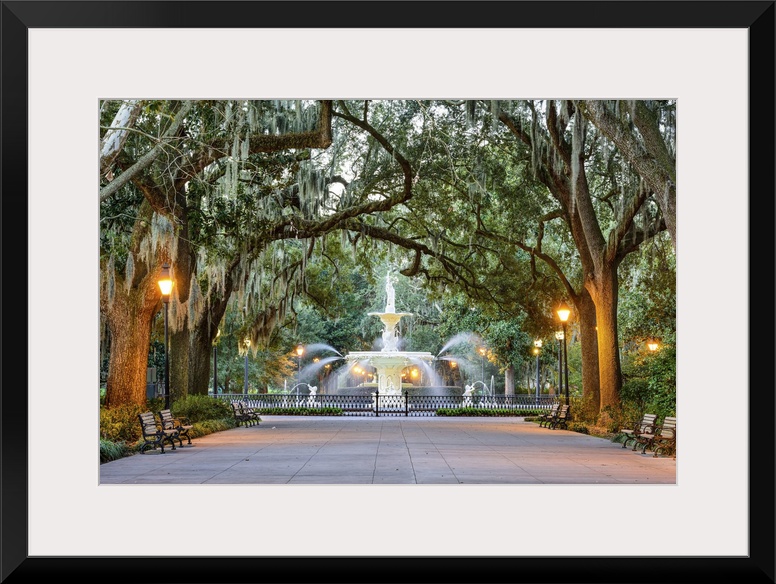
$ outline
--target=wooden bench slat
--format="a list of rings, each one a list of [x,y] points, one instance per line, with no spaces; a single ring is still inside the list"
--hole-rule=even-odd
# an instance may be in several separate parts
[[[148,447],[156,450],[157,446],[161,449],[161,453],[165,453],[164,446],[165,441],[170,443],[173,450],[175,449],[174,437],[164,430],[151,412],[144,412],[137,415],[140,423],[143,443],[140,450],[142,455]]]
[[[187,438],[187,444],[191,445],[191,438],[188,431],[194,426],[192,424],[188,424],[188,419],[184,417],[173,416],[170,409],[165,409],[158,412],[158,416],[162,427],[167,432],[174,434],[174,438],[179,441],[180,446],[183,446],[182,438]]]

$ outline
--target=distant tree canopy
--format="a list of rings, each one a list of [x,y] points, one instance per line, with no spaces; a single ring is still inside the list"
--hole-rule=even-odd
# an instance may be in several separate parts
[[[263,363],[255,373],[262,383],[277,384],[293,365],[292,346],[321,338],[342,352],[364,347],[380,328],[364,316],[376,298],[386,265],[395,266],[405,278],[399,298],[412,304],[412,346],[443,344],[451,330],[443,313],[457,304],[477,309],[479,331],[490,347],[488,359],[506,373],[520,365],[533,337],[552,338],[559,325],[553,312],[562,298],[574,307],[574,325],[581,348],[584,393],[595,409],[618,404],[623,380],[620,355],[623,344],[648,336],[656,326],[667,339],[674,329],[673,247],[661,235],[675,231],[675,105],[672,101],[468,100],[357,100],[343,101],[269,100],[116,100],[100,104],[100,305],[104,336],[110,343],[106,404],[143,403],[149,340],[158,338],[158,316],[163,304],[156,278],[163,263],[171,264],[175,283],[170,300],[170,390],[173,398],[208,392],[212,345],[233,342],[236,357],[248,350]],[[650,303],[642,307],[628,293],[651,277]],[[629,312],[621,313],[620,296]]]

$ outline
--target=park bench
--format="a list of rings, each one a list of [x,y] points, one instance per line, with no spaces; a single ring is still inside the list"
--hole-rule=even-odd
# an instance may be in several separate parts
[[[654,427],[658,415],[647,413],[631,428],[624,428],[620,430],[620,433],[625,436],[622,448],[626,448],[629,442],[637,440],[637,436],[649,431],[654,432]],[[635,449],[635,443],[634,445],[634,451]]]
[[[645,426],[640,432],[635,432],[633,436],[634,442],[633,451],[636,451],[640,446],[642,454],[644,454],[648,448],[651,448],[655,437],[660,431],[660,426],[656,419],[651,425]]]
[[[653,450],[653,456],[657,457],[659,452],[665,453],[670,452],[674,453],[674,459],[675,457],[676,433],[677,418],[666,416],[663,421],[657,429],[648,446]]]
[[[552,430],[558,428],[562,426],[564,429],[568,429],[568,422],[570,418],[570,406],[565,404],[560,406],[557,414],[549,426]]]
[[[253,409],[248,407],[246,403],[240,400],[231,402],[233,413],[237,426],[243,425],[248,426],[259,424],[260,420],[258,412]]]
[[[543,414],[539,415],[539,426],[541,427],[545,425],[549,428],[549,424],[552,423],[557,415],[560,408],[560,403],[554,403],[548,411]]]
[[[177,430],[177,438],[181,446],[183,446],[182,438],[186,438],[190,446],[191,442],[191,438],[189,434],[190,429],[193,427],[188,418],[181,416],[173,416],[170,409],[165,409],[158,412],[159,420],[164,430]]]
[[[157,446],[161,448],[161,453],[164,453],[164,442],[166,441],[170,443],[173,450],[176,449],[174,441],[177,436],[178,431],[174,429],[164,429],[161,424],[155,417],[151,411],[138,414],[138,418],[141,426],[143,443],[140,450],[142,454],[147,449],[152,447],[155,451]]]
[[[259,414],[259,409],[250,405],[246,400],[240,400],[241,405],[244,411],[254,417],[258,421],[260,421]]]

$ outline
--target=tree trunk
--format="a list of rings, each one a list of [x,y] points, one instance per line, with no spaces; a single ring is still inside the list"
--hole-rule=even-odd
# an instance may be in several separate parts
[[[183,398],[188,394],[189,362],[189,336],[188,323],[185,322],[179,325],[183,328],[173,332],[172,329],[169,334],[169,372],[170,376],[169,387],[170,403]]]
[[[179,206],[183,210],[177,218],[178,226],[176,248],[177,252],[173,265],[175,309],[176,316],[170,329],[170,399],[171,403],[188,395],[192,381],[190,377],[189,359],[191,350],[190,327],[191,317],[188,304],[191,289],[192,267],[194,262],[191,249],[189,228],[185,194],[181,192],[178,196]]]
[[[210,356],[212,345],[218,335],[218,328],[224,316],[233,287],[234,281],[233,277],[234,271],[239,264],[239,259],[235,259],[225,276],[223,293],[218,297],[214,291],[206,299],[208,306],[196,319],[193,332],[190,337],[189,362],[189,393],[193,395],[207,395],[209,385],[211,361]]]
[[[515,395],[514,373],[514,365],[510,364],[505,370],[505,395]]]
[[[145,203],[141,208],[135,223],[130,251],[133,258],[130,283],[125,280],[127,275],[109,266],[106,257],[101,260],[101,273],[100,308],[106,319],[110,333],[111,346],[105,404],[110,407],[128,404],[143,405],[146,401],[146,376],[151,329],[154,318],[161,308],[161,293],[156,280],[162,261],[167,261],[166,257],[154,257],[150,266],[145,263],[143,254],[137,253],[149,231],[150,219],[153,213],[149,205]],[[114,297],[108,298],[111,290]]]
[[[575,304],[579,317],[579,325],[582,361],[582,376],[583,396],[591,412],[597,415],[600,409],[600,388],[599,363],[596,316],[596,309],[588,290],[584,288],[577,298]]]
[[[191,335],[191,342],[189,350],[189,395],[207,395],[209,386],[210,379],[212,352],[212,341],[205,328],[196,327]]]
[[[110,128],[104,135],[101,141],[100,158],[100,173],[105,174],[110,171],[116,157],[123,148],[134,124],[143,107],[143,102],[139,100],[125,100],[115,115]]]
[[[617,305],[618,287],[616,267],[606,265],[603,269],[599,270],[594,279],[588,280],[586,284],[596,308],[597,324],[598,357],[601,393],[600,398],[600,406],[602,410],[608,406],[617,407],[620,403],[620,393],[622,382],[617,323]]]
[[[146,374],[148,363],[148,354],[152,320],[158,309],[158,305],[154,306],[145,301],[145,294],[140,294],[135,289],[127,295],[117,290],[108,317],[111,336],[111,346],[105,404],[108,408],[126,404],[143,405],[146,401]]]

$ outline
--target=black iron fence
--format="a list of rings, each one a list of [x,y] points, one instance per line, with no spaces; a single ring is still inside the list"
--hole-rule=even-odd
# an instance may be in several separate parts
[[[216,394],[214,398],[228,401],[243,400],[251,407],[269,411],[285,411],[334,408],[346,416],[435,416],[440,409],[466,408],[508,411],[518,415],[522,412],[528,414],[536,410],[548,409],[554,404],[563,400],[563,396],[507,395],[475,395],[471,396],[453,395],[410,395],[407,391],[403,395],[395,394],[375,394],[359,395],[327,394],[315,395],[303,394]]]

